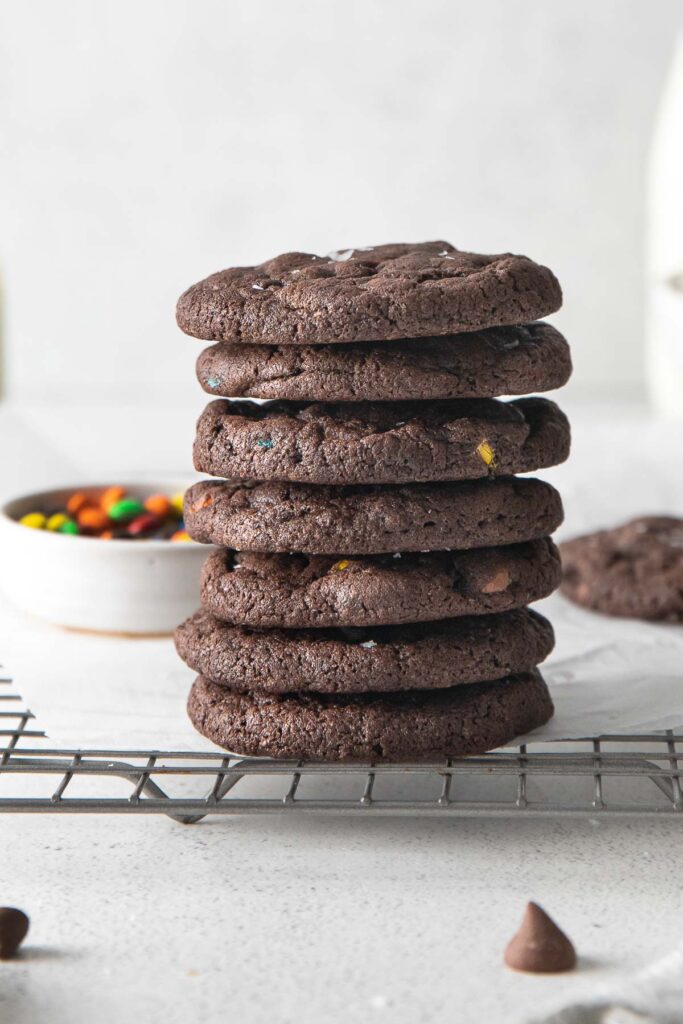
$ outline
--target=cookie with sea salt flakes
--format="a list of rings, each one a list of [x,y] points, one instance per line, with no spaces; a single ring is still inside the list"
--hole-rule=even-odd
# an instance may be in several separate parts
[[[592,609],[611,615],[653,620],[683,622],[683,519],[670,516],[649,516],[635,519],[615,528],[582,536],[564,543],[561,547],[563,570],[562,592],[573,601]]]
[[[240,343],[220,343],[204,350],[197,360],[197,376],[204,390],[216,396],[338,402],[444,399],[522,395],[552,390],[565,385],[571,373],[570,349],[562,335],[548,324],[541,322],[450,336],[333,346],[260,345]]]
[[[335,627],[417,622],[462,616],[483,615],[518,608],[548,596],[559,584],[561,572],[559,555],[551,539],[543,538],[529,543],[468,551],[337,557],[320,555],[248,553],[222,549],[209,556],[202,570],[201,603],[213,615],[228,622],[255,627]]]
[[[553,649],[554,637],[550,623],[540,615],[525,609],[497,615],[394,626],[355,629],[259,630],[228,624],[201,610],[176,629],[175,640],[179,655],[190,667],[212,681],[230,689],[280,693],[302,692],[349,693],[436,689],[486,680],[534,669]]]
[[[444,241],[382,245],[341,251],[325,257],[302,253],[287,253],[256,266],[238,267],[218,272],[187,289],[177,303],[177,323],[184,332],[202,339],[277,345],[341,343],[443,335],[532,321],[556,311],[563,301],[560,286],[550,270],[523,256],[511,254],[483,255],[460,251]]]
[[[323,761],[400,762],[439,760],[449,757],[480,754],[505,744],[545,723],[553,715],[553,704],[547,687],[538,670],[489,682],[425,691],[405,691],[382,694],[270,694],[259,692],[237,692],[200,677],[194,683],[188,699],[188,714],[196,729],[213,742],[237,755]]]
[[[460,550],[519,543],[549,535],[562,523],[563,511],[560,495],[549,483],[531,478],[499,478],[473,482],[418,484],[395,486],[322,487],[295,483],[235,483],[219,480],[201,481],[189,488],[185,495],[184,516],[187,530],[194,540],[243,551],[270,552],[303,552],[334,555],[375,554],[415,551]]]
[[[424,402],[307,404],[276,402],[263,405],[248,401],[215,400],[208,405],[198,420],[193,462],[198,471],[235,480],[273,480],[337,485],[462,480],[529,472],[563,462],[569,453],[570,431],[566,417],[553,402],[542,398],[527,398],[505,403],[489,399]]]

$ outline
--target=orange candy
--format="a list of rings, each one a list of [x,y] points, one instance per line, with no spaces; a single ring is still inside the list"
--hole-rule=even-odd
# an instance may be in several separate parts
[[[66,506],[67,511],[71,516],[76,517],[80,511],[86,507],[89,503],[89,497],[83,492],[74,492],[68,499]]]
[[[97,532],[106,529],[109,525],[109,520],[107,514],[100,508],[93,506],[86,506],[78,513],[77,518],[78,525],[83,529]]]
[[[179,530],[172,535],[170,539],[173,542],[188,542],[192,540],[188,533],[184,530]]]
[[[169,515],[171,508],[171,504],[167,496],[160,494],[154,494],[145,499],[144,504],[145,509],[150,513],[157,516],[161,519],[165,519]]]
[[[112,505],[124,498],[126,493],[124,488],[120,486],[111,486],[104,491],[100,498],[100,506],[106,513]]]
[[[212,505],[214,501],[213,497],[210,493],[206,493],[196,502],[192,506],[192,511],[196,512],[204,508]]]

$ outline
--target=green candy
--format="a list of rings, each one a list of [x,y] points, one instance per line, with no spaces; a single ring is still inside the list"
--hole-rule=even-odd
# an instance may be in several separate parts
[[[60,526],[57,532],[63,533],[64,534],[77,535],[80,533],[80,529],[76,522],[68,520]]]
[[[130,498],[124,498],[110,506],[107,510],[107,514],[112,521],[124,522],[133,519],[145,512],[144,506],[140,501]]]

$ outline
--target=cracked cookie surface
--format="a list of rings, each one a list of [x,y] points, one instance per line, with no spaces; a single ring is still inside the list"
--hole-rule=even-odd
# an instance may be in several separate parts
[[[175,642],[180,657],[196,672],[216,683],[237,691],[349,693],[434,689],[489,680],[533,669],[549,655],[555,642],[552,627],[541,615],[525,609],[497,615],[452,619],[401,626],[381,626],[354,629],[258,630],[226,623],[201,610],[176,629]]]
[[[190,487],[185,495],[184,516],[187,530],[196,541],[244,551],[273,552],[302,552],[324,554],[374,554],[416,551],[460,550],[519,543],[551,534],[562,522],[563,512],[560,495],[549,483],[531,478],[502,478],[473,482],[405,485],[390,487],[363,486],[347,487],[317,487],[305,484],[279,483],[243,484],[217,480],[202,481]]]
[[[542,322],[450,336],[337,346],[277,346],[220,343],[202,351],[197,361],[197,377],[205,392],[217,396],[336,402],[447,399],[531,394],[561,387],[571,375],[571,359],[567,342],[556,329]]]
[[[205,340],[279,344],[325,344],[421,337],[456,333],[533,321],[558,310],[562,300],[561,288],[551,271],[526,257],[512,254],[483,255],[459,251],[447,242],[389,244],[348,250],[324,257],[298,252],[284,254],[257,266],[233,268],[218,272],[190,287],[177,301],[177,323],[184,332]]]
[[[235,480],[268,480],[340,485],[462,480],[529,472],[563,462],[569,454],[570,432],[567,418],[553,402],[542,398],[525,398],[506,403],[490,399],[453,401],[376,403],[302,403],[274,402],[263,405],[248,401],[215,400],[208,405],[198,420],[193,462],[198,471]]]
[[[492,682],[434,690],[378,694],[337,695],[238,693],[200,677],[194,683],[188,699],[188,715],[198,731],[213,742],[235,754],[320,761],[407,762],[480,754],[508,743],[545,723],[553,714],[553,704],[545,682],[537,670]]]
[[[254,553],[219,550],[208,558],[202,570],[201,603],[214,616],[231,623],[256,627],[329,627],[408,623],[462,616],[483,615],[518,608],[548,596],[559,584],[561,573],[559,555],[550,537],[522,544],[460,552],[403,553],[369,556],[334,556]]]

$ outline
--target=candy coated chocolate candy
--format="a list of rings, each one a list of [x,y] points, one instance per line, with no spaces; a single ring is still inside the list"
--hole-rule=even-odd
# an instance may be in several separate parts
[[[146,510],[161,519],[165,519],[172,511],[172,507],[170,499],[166,495],[160,494],[155,494],[150,496],[145,500],[144,505]]]
[[[178,518],[182,518],[183,514],[184,492],[178,492],[170,498],[170,502],[173,509]]]
[[[105,489],[100,498],[100,505],[105,512],[109,511],[110,507],[125,498],[126,493],[124,488],[120,486],[112,486]]]
[[[128,498],[124,498],[110,506],[108,513],[109,518],[115,521],[127,521],[132,520],[144,513],[144,505],[136,499]]]
[[[77,535],[80,533],[80,529],[74,521],[66,519],[68,520],[59,528],[58,532],[71,535]]]
[[[97,506],[86,506],[77,514],[77,521],[80,528],[84,530],[88,530],[96,533],[106,528],[109,523],[107,513]]]
[[[43,529],[46,524],[46,518],[44,514],[39,512],[32,512],[21,517],[19,521],[22,525],[35,529]]]
[[[61,531],[63,526],[68,522],[68,518],[64,513],[58,512],[53,514],[47,519],[46,526],[47,530],[52,532]]]
[[[5,960],[14,956],[29,930],[29,918],[24,912],[17,908],[11,907],[0,907],[0,959]]]
[[[161,522],[160,518],[156,515],[150,513],[146,513],[137,517],[128,524],[127,533],[131,536],[138,536],[149,533],[156,529],[160,526]]]
[[[576,952],[570,940],[540,906],[530,901],[527,905],[519,930],[509,943],[504,953],[504,961],[507,966],[519,971],[534,973],[556,973],[571,970],[576,966]]]
[[[184,530],[177,530],[170,538],[172,542],[188,542],[192,540],[188,533]]]
[[[70,515],[75,517],[89,502],[87,495],[83,492],[74,492],[67,501],[66,510]]]

